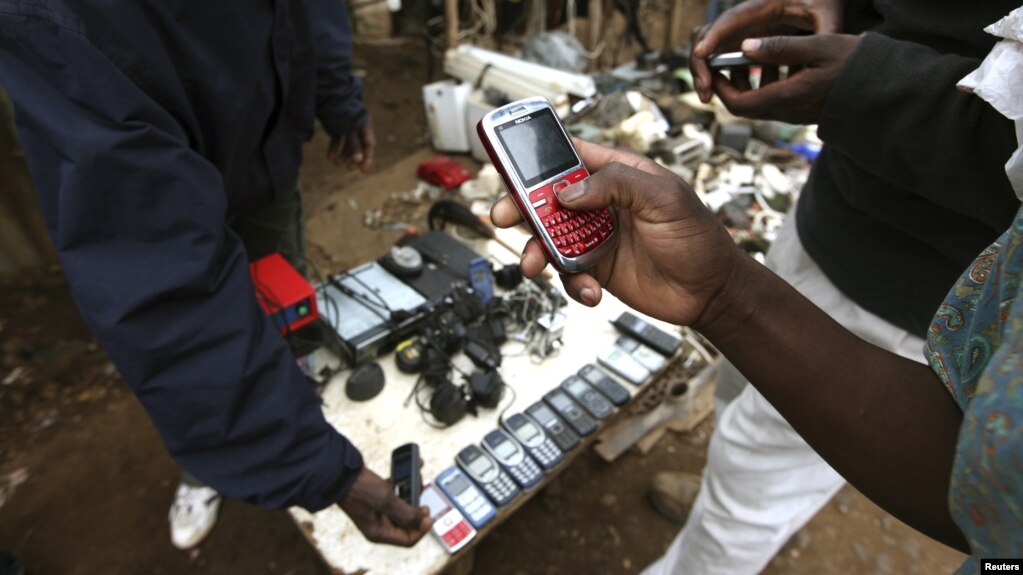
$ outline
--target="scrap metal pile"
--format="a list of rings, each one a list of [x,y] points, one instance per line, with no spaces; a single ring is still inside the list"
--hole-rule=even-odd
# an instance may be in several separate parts
[[[688,182],[710,210],[716,213],[736,241],[747,251],[762,258],[807,178],[811,161],[820,147],[813,128],[791,126],[774,122],[754,122],[734,117],[718,103],[702,104],[693,92],[672,92],[666,87],[660,92],[638,85],[633,81],[628,87],[600,95],[573,107],[573,113],[565,118],[566,128],[579,138],[647,155]]]
[[[526,96],[542,94],[552,103],[569,131],[578,138],[647,155],[685,180],[726,226],[738,244],[758,258],[762,258],[806,180],[810,165],[821,146],[814,127],[743,119],[731,115],[719,102],[701,103],[693,91],[685,53],[647,54],[605,73],[584,74],[553,67],[571,59],[562,52],[572,49],[570,43],[554,43],[559,49],[524,51],[534,62],[464,44],[446,53],[444,71],[453,78],[423,86],[424,102],[433,147],[439,152],[468,153],[484,165],[475,178],[453,185],[451,175],[434,171],[436,178],[425,177],[431,188],[397,193],[390,207],[403,204],[409,208],[420,200],[458,193],[482,215],[504,190],[475,133],[476,122],[495,107]],[[384,213],[367,214],[366,224],[372,227],[414,225],[416,214]],[[750,71],[755,82],[757,69]]]

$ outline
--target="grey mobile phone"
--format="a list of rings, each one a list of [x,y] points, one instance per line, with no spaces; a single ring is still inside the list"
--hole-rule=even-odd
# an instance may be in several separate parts
[[[747,57],[741,52],[728,52],[713,55],[707,58],[707,64],[709,68],[716,69],[743,67],[757,65],[759,63]]]

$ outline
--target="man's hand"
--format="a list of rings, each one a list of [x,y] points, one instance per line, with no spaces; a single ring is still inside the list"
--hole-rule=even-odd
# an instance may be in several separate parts
[[[824,34],[811,36],[781,36],[745,40],[742,44],[743,54],[763,64],[765,82],[757,89],[750,89],[748,79],[733,70],[731,81],[719,72],[713,75],[712,86],[726,107],[734,114],[751,118],[777,120],[795,124],[818,124],[821,111],[832,88],[847,60],[862,39],[860,35]],[[777,81],[776,66],[789,66],[789,77]],[[766,74],[771,69],[775,70],[773,76]]]
[[[577,149],[592,175],[582,182],[569,186],[560,192],[557,200],[570,209],[594,209],[610,206],[617,211],[619,242],[615,251],[585,273],[561,276],[568,294],[585,305],[593,306],[600,302],[602,286],[633,308],[672,323],[687,325],[699,324],[709,303],[719,295],[740,259],[744,257],[723,228],[703,205],[684,181],[647,158],[576,140]],[[532,239],[527,243],[521,262],[522,271],[528,277],[536,277],[547,264],[538,245]],[[498,227],[509,227],[522,220],[510,198],[504,197],[492,208],[491,219]]]
[[[364,124],[354,131],[348,133],[341,137],[332,138],[328,147],[327,158],[337,166],[344,164],[350,169],[357,167],[364,173],[368,173],[373,161],[376,144],[375,136],[371,122],[371,118],[367,118]]]
[[[428,510],[424,508],[417,509],[409,505],[395,495],[389,483],[364,466],[356,481],[338,505],[353,521],[366,538],[372,542],[410,547],[420,540],[432,527],[433,521],[428,516]]]
[[[695,29],[692,40],[694,46],[690,65],[698,95],[703,102],[709,102],[712,96],[712,79],[715,75],[707,66],[706,59],[715,53],[738,50],[744,39],[756,37],[793,34],[801,32],[811,31],[816,34],[840,32],[842,24],[842,0],[748,0],[725,12],[712,23]],[[769,81],[774,72],[768,72]]]
[[[714,23],[698,28],[693,37],[694,47],[690,64],[696,90],[702,101],[708,102],[715,92],[732,114],[753,118],[777,120],[800,124],[817,123],[824,103],[844,64],[859,42],[860,36],[837,34],[842,28],[842,0],[749,0],[725,12]],[[711,71],[706,60],[712,54],[741,49],[746,56],[763,64],[759,89],[751,90],[747,68],[733,68],[728,77],[720,72]],[[779,66],[787,66],[790,74],[783,80],[779,80]],[[806,31],[813,32],[813,36],[793,36]]]

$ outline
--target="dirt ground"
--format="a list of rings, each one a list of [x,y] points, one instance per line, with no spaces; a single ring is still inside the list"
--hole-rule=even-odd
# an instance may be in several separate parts
[[[0,280],[0,548],[17,550],[32,575],[75,574],[240,574],[265,573],[324,575],[329,573],[287,514],[232,501],[224,503],[217,527],[207,541],[191,552],[176,551],[169,543],[167,512],[178,474],[147,417],[78,316],[58,269],[47,273]],[[656,514],[644,499],[648,477],[661,470],[700,471],[713,425],[709,420],[689,434],[668,435],[645,457],[630,452],[611,465],[589,452],[477,547],[475,573],[500,575],[636,573],[662,553],[679,528]],[[951,573],[963,556],[917,534],[871,504],[853,489],[845,488],[775,558],[765,572],[772,575]],[[420,85],[427,80],[425,55],[419,42],[385,41],[358,44],[356,66],[366,72],[366,99],[374,115],[379,145],[376,172],[385,171],[426,144]],[[325,141],[321,134],[309,145],[302,180],[311,213],[356,203],[360,210],[380,204],[390,191],[367,192],[355,198],[344,195],[362,176],[347,174],[324,162]],[[375,233],[354,229],[358,249],[344,256],[331,256],[332,243],[311,235],[315,258],[326,268],[341,265],[361,249],[381,254],[397,232]]]

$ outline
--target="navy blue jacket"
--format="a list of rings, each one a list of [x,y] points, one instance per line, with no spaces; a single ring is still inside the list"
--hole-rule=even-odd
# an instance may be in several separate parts
[[[87,322],[149,414],[177,463],[228,496],[272,507],[298,505],[316,511],[342,498],[362,467],[361,454],[325,421],[319,404],[283,340],[257,305],[242,244],[224,222],[295,185],[301,157],[301,143],[311,135],[315,111],[332,136],[350,132],[366,121],[359,81],[350,74],[350,33],[343,0],[0,0],[0,81],[14,101],[17,128],[44,215],[77,304]]]

